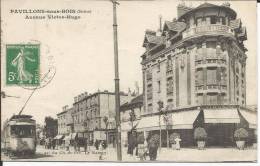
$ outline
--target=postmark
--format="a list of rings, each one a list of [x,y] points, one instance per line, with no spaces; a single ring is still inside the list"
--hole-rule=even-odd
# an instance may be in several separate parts
[[[40,85],[40,45],[38,44],[10,44],[6,45],[6,85],[15,85],[36,86]]]

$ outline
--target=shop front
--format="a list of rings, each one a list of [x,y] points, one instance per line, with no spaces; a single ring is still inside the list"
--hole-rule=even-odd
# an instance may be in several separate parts
[[[200,110],[184,110],[186,111],[181,111],[170,113],[166,115],[157,115],[146,117],[142,117],[139,123],[136,128],[138,132],[143,132],[145,138],[149,138],[149,135],[157,134],[161,135],[161,141],[162,147],[167,147],[167,140],[169,143],[169,138],[171,134],[175,133],[179,134],[182,141],[181,142],[181,146],[187,147],[188,146],[194,146],[193,133],[194,124],[200,112]]]
[[[205,109],[203,110],[204,116],[204,127],[207,133],[207,146],[219,146],[224,147],[235,146],[234,135],[234,133],[237,127],[240,123],[240,120],[237,108],[222,108],[218,109]]]

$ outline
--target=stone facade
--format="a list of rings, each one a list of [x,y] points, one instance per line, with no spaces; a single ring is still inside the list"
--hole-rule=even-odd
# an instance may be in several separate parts
[[[88,137],[92,140],[98,139],[99,138],[94,138],[95,135],[100,135],[101,130],[103,136],[107,129],[110,130],[114,130],[116,125],[115,122],[115,94],[107,91],[103,91],[105,92],[97,92],[93,94],[89,94],[85,93],[78,96],[74,98],[73,109],[72,115],[74,127],[74,131],[78,133],[82,133],[85,135],[89,135],[83,137]],[[133,97],[126,95],[128,94],[121,93],[120,96],[120,103],[122,104],[130,100]],[[104,121],[104,117],[108,117],[107,127],[105,122]],[[98,130],[97,134],[94,133]]]
[[[165,21],[163,28],[157,32],[150,30],[146,30],[144,38],[143,46],[146,50],[142,56],[143,90],[143,97],[144,110],[141,115],[141,119],[136,129],[142,131],[144,135],[156,133],[161,135],[161,146],[169,146],[169,135],[175,132],[179,133],[182,139],[182,145],[193,146],[195,145],[193,134],[195,128],[200,127],[204,127],[210,138],[208,146],[229,145],[234,144],[234,131],[239,128],[244,127],[251,135],[255,129],[252,124],[256,124],[256,112],[246,108],[246,61],[247,57],[244,42],[247,38],[246,28],[242,24],[235,11],[231,9],[228,3],[219,6],[208,3],[205,3],[195,8],[189,8],[182,4],[177,7],[178,17],[170,21]]]
[[[246,104],[246,82],[245,78],[246,68],[246,49],[242,43],[246,38],[246,31],[241,22],[237,23],[239,19],[236,18],[236,14],[230,7],[213,5],[206,3],[196,8],[188,10],[186,7],[185,12],[172,22],[166,21],[160,34],[150,31],[146,31],[145,37],[143,45],[146,49],[145,53],[142,56],[142,64],[144,83],[144,98],[145,108],[144,115],[158,112],[158,101],[163,101],[164,105],[171,109],[176,109],[189,106],[206,105],[227,105],[231,104],[245,106]],[[178,11],[182,9],[180,4]]]

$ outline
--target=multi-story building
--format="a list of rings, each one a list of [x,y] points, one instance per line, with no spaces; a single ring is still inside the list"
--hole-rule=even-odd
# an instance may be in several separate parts
[[[115,120],[115,94],[107,91],[100,92],[100,91],[93,94],[84,93],[74,98],[72,117],[73,118],[74,130],[77,134],[78,138],[83,138],[85,137],[92,141],[103,139],[104,141],[106,138],[106,134],[108,134],[108,143],[114,143],[115,139],[115,125],[116,127]],[[120,93],[120,103],[122,104],[130,100],[132,97],[124,93]]]
[[[62,142],[62,140],[68,139],[71,140],[72,138],[72,133],[74,133],[74,126],[72,118],[72,114],[73,108],[71,107],[70,109],[68,105],[66,105],[62,107],[62,112],[61,112],[57,114],[58,124],[58,133],[55,139],[60,140],[59,142]]]
[[[158,102],[163,104],[163,109],[171,115],[172,122],[171,127],[171,132],[180,132],[182,139],[182,144],[190,145],[195,143],[193,141],[193,129],[199,126],[205,128],[210,138],[208,145],[222,145],[223,143],[232,144],[234,130],[239,127],[245,127],[249,131],[253,131],[256,127],[256,113],[246,108],[246,61],[247,57],[245,53],[247,50],[244,45],[244,42],[247,38],[246,27],[242,26],[242,21],[237,16],[236,12],[230,8],[230,4],[225,3],[221,6],[205,3],[195,8],[188,7],[183,4],[178,5],[177,10],[177,18],[170,21],[165,21],[163,28],[157,32],[149,30],[146,30],[143,45],[146,50],[142,57],[143,86],[144,102],[144,110],[141,121],[138,126],[139,130],[150,132],[157,132],[166,125],[161,118]],[[164,130],[161,137],[165,138],[165,132]],[[165,139],[162,146],[166,145]]]

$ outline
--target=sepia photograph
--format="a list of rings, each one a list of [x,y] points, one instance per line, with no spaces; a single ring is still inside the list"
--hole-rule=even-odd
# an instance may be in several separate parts
[[[216,1],[208,0],[38,0],[1,0],[1,161],[7,162],[18,161],[107,162],[123,162],[138,163],[142,162],[183,163],[257,163],[257,141],[258,137],[257,110],[257,1],[237,0]]]

